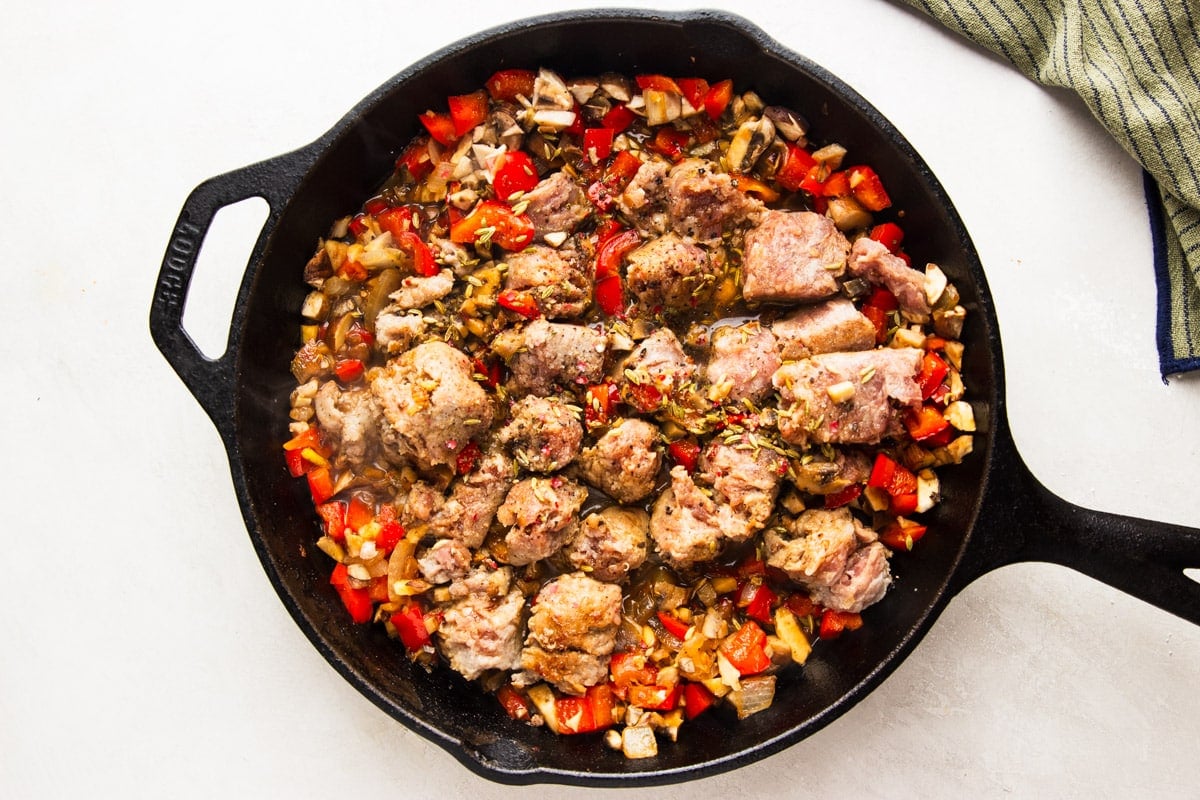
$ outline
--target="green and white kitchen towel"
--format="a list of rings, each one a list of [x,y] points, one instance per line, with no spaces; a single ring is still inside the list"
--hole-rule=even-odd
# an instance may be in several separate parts
[[[1154,257],[1158,291],[1158,349],[1162,376],[1200,369],[1200,26],[1199,0],[903,0],[1006,59],[1027,76],[1042,84],[1068,88],[1080,96],[1097,118],[1147,172],[1147,197],[1154,236]]]

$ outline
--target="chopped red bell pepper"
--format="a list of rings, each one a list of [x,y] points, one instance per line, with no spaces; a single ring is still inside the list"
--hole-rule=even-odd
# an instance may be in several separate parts
[[[927,531],[927,526],[913,523],[903,522],[897,520],[886,527],[879,535],[881,542],[894,551],[911,551],[914,544],[922,538]]]
[[[831,172],[823,182],[822,193],[825,198],[833,197],[844,197],[852,194],[848,177],[845,171]]]
[[[620,192],[641,167],[643,163],[639,157],[627,150],[623,150],[618,152],[611,163],[605,169],[605,181]]]
[[[731,175],[737,188],[745,194],[755,196],[767,204],[779,199],[779,193],[764,182],[752,176],[740,173]]]
[[[888,250],[894,254],[898,252],[904,237],[903,230],[895,222],[885,222],[874,226],[869,233],[869,238],[879,242],[889,249]]]
[[[640,235],[637,230],[630,229],[609,235],[598,243],[596,254],[595,280],[600,281],[620,275],[620,266],[625,255],[641,243]]]
[[[623,696],[631,685],[654,685],[657,678],[657,669],[652,665],[648,664],[643,654],[626,651],[622,651],[612,654],[609,665],[610,679],[619,696]]]
[[[657,410],[663,403],[663,392],[651,383],[627,383],[626,388],[629,403],[641,413],[651,413]]]
[[[613,275],[597,282],[595,286],[595,298],[598,306],[602,312],[609,316],[619,316],[624,313],[626,306],[625,296],[621,279],[618,275]]]
[[[682,78],[675,81],[684,97],[694,110],[701,111],[704,109],[704,99],[710,88],[709,82],[701,78]]]
[[[531,718],[531,705],[527,698],[523,695],[510,684],[506,684],[495,692],[498,701],[510,718],[520,721],[525,721]]]
[[[474,441],[470,441],[458,454],[456,458],[456,468],[457,474],[462,475],[470,473],[474,468],[481,454],[480,446]]]
[[[640,89],[644,91],[648,89],[653,90],[667,92],[672,92],[682,95],[683,91],[675,80],[664,75],[658,74],[644,74],[635,76],[635,81]]]
[[[413,210],[406,206],[385,208],[375,214],[375,218],[381,230],[389,232],[396,237],[413,230]]]
[[[534,226],[528,216],[516,213],[507,204],[492,200],[486,200],[481,202],[467,215],[453,224],[450,231],[452,241],[458,243],[474,243],[483,233],[490,233],[490,239],[506,250],[514,252],[520,251],[532,243],[535,232]]]
[[[354,587],[350,585],[346,564],[338,563],[331,574],[330,582],[334,587],[348,612],[355,623],[364,624],[370,621],[373,615],[373,604],[368,590]]]
[[[396,168],[406,168],[415,181],[420,181],[432,171],[434,165],[428,150],[428,138],[422,136],[417,138],[402,151],[396,162]]]
[[[736,573],[739,578],[745,579],[754,576],[762,576],[767,574],[767,565],[765,561],[757,556],[755,553],[751,553],[736,565]]]
[[[368,219],[368,215],[364,213],[360,213],[353,216],[348,224],[348,229],[351,234],[356,237],[360,237],[369,230]]]
[[[363,374],[365,370],[365,364],[359,359],[342,359],[337,361],[334,366],[334,372],[338,379],[343,383],[352,383],[360,378]]]
[[[914,494],[917,489],[917,480],[915,475],[908,469],[884,453],[878,453],[867,483],[868,486],[884,489],[891,496]]]
[[[488,116],[488,95],[482,89],[471,94],[451,96],[448,99],[449,112],[454,124],[455,137],[460,137],[486,121]]]
[[[674,161],[680,160],[683,156],[683,150],[687,147],[690,135],[669,125],[664,125],[658,129],[654,137],[647,145],[649,149]]]
[[[754,621],[747,621],[736,631],[725,638],[719,647],[719,651],[741,675],[752,675],[762,672],[770,666],[771,661],[766,652],[767,636]]]
[[[473,360],[473,377],[481,382],[490,389],[494,389],[503,381],[503,368],[502,364],[498,359],[486,361],[480,357]]]
[[[374,520],[374,510],[373,506],[369,504],[357,495],[353,495],[347,507],[345,514],[346,525],[353,530],[359,530]]]
[[[862,626],[863,622],[860,614],[856,613],[835,611],[827,608],[821,615],[819,627],[819,638],[828,639],[836,638],[845,630],[856,630]]]
[[[342,541],[345,537],[347,507],[345,503],[333,501],[316,505],[315,509],[322,522],[326,535],[337,541]]]
[[[494,73],[485,83],[488,92],[495,100],[510,102],[516,102],[519,96],[523,96],[528,99],[532,98],[536,75],[533,71],[522,69],[505,69]]]
[[[515,192],[527,192],[533,189],[539,182],[538,174],[534,163],[530,156],[522,150],[504,152],[498,157],[495,167],[493,184],[497,197],[507,201]]]
[[[875,287],[865,303],[867,305],[877,307],[889,312],[898,309],[899,305],[898,300],[892,292],[885,288],[881,287]]]
[[[923,442],[947,429],[949,425],[943,414],[935,405],[924,405],[917,408],[911,408],[905,412],[904,423],[910,435],[915,441]]]
[[[585,129],[583,135],[583,152],[586,158],[593,164],[598,164],[608,158],[612,151],[614,131],[610,128],[604,127]]]
[[[413,231],[404,231],[395,237],[397,246],[412,257],[414,273],[423,277],[431,277],[438,274],[439,268],[429,246]]]
[[[317,466],[305,458],[301,450],[285,450],[285,459],[289,474],[293,477],[300,477]]]
[[[848,186],[855,199],[865,208],[874,212],[878,212],[890,207],[892,203],[884,187],[881,179],[871,167],[861,165],[852,167],[846,170]]]
[[[629,704],[646,710],[669,711],[675,708],[678,704],[681,692],[679,685],[671,686],[646,685],[636,684],[629,687],[627,694]]]
[[[448,113],[439,113],[431,111],[427,111],[420,115],[419,119],[433,138],[441,144],[448,146],[454,143],[457,137],[455,133],[455,122]]]
[[[690,473],[695,472],[697,467],[701,449],[698,443],[684,439],[670,442],[668,446],[668,453],[674,464],[682,466]]]
[[[676,638],[682,641],[686,638],[687,632],[690,628],[690,624],[680,619],[673,614],[665,611],[659,611],[656,616],[665,629]]]
[[[400,639],[407,649],[411,651],[417,651],[429,644],[431,640],[420,605],[415,602],[411,602],[403,609],[390,616],[390,621],[396,629]]]
[[[406,535],[406,531],[400,523],[393,519],[383,522],[376,536],[375,541],[377,550],[383,553],[390,553]]]
[[[876,344],[882,344],[886,342],[890,323],[889,314],[898,308],[898,301],[890,291],[881,287],[877,287],[864,303],[861,311],[872,323],[876,330]]]
[[[776,172],[775,179],[778,184],[789,191],[796,191],[805,187],[805,181],[813,168],[817,163],[810,153],[797,145],[789,142],[786,146],[787,153],[782,164]]]
[[[364,281],[368,277],[368,273],[366,269],[360,262],[353,260],[346,260],[338,270],[339,276],[347,280],[360,282]]]
[[[777,594],[765,584],[748,581],[743,585],[735,604],[744,610],[745,615],[749,618],[768,625],[772,623],[772,608],[777,599]]]
[[[926,352],[923,356],[920,371],[917,378],[924,400],[930,398],[942,383],[949,370],[948,364],[934,352]]]
[[[829,175],[828,168],[821,164],[814,164],[800,182],[798,188],[809,193],[814,199],[814,204],[823,203],[825,196],[825,181]]]
[[[601,126],[612,130],[616,133],[622,132],[630,126],[636,118],[636,114],[625,105],[621,104],[612,107],[601,119]]]
[[[824,496],[824,507],[827,509],[834,509],[847,505],[852,502],[860,496],[862,492],[862,486],[859,484],[852,484],[843,489]]]
[[[905,493],[897,495],[891,497],[888,510],[890,514],[901,516],[915,513],[917,509],[919,498],[916,493]]]
[[[532,295],[523,291],[507,289],[500,292],[496,299],[500,306],[531,320],[541,316],[541,311]]]
[[[733,81],[727,79],[712,85],[703,100],[703,109],[713,121],[719,120],[732,99],[733,91]]]
[[[818,615],[822,608],[809,597],[803,594],[793,593],[788,598],[784,603],[791,612],[798,617],[806,617]]]
[[[614,724],[613,711],[614,706],[612,689],[606,683],[589,687],[585,696],[560,696],[555,699],[555,714],[558,722],[559,734],[579,734],[592,732],[610,727]]]
[[[295,450],[301,451],[307,448],[312,449],[324,457],[329,457],[333,452],[323,444],[319,429],[314,424],[283,444],[283,448],[288,451]]]
[[[334,495],[334,486],[330,470],[326,467],[317,467],[307,473],[307,479],[314,504],[321,504],[329,500]]]
[[[715,704],[717,697],[702,684],[688,681],[683,686],[683,692],[684,710],[686,719],[691,720]]]
[[[619,400],[619,392],[615,384],[611,382],[589,386],[586,391],[585,422],[589,429],[595,426],[607,424],[613,416],[615,407]]]

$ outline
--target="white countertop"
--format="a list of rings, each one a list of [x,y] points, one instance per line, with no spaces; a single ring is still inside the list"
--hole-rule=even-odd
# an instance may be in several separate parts
[[[328,667],[286,615],[249,546],[217,432],[151,343],[147,322],[152,287],[168,236],[187,192],[209,176],[293,149],[319,136],[357,101],[407,64],[471,31],[575,3],[398,4],[237,3],[223,1],[194,4],[5,3],[0,39],[0,240],[3,244],[9,373],[2,438],[14,460],[6,471],[4,576],[0,591],[0,797],[516,797],[524,790],[491,784],[377,710]],[[1030,84],[1006,65],[886,0],[747,2],[736,8],[787,46],[825,65],[873,102],[913,142],[953,197],[985,264],[1003,334],[1011,422],[1019,448],[1035,475],[1064,499],[1093,509],[1199,525],[1200,375],[1161,382],[1154,347],[1154,281],[1140,172],[1071,95]],[[764,761],[686,787],[707,797],[1194,796],[1200,789],[1200,629],[1065,568],[1022,564],[987,575],[960,594],[896,673],[847,714],[805,741]],[[230,212],[227,241],[207,249],[187,319],[193,336],[219,350],[255,227]],[[556,797],[600,797],[600,790],[562,788]],[[662,797],[668,789],[629,790],[619,797]]]

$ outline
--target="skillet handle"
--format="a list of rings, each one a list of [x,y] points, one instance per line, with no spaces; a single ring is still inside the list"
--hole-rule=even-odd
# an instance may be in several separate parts
[[[1200,529],[1097,511],[1073,505],[1053,494],[1038,481],[1019,457],[1006,426],[997,436],[993,473],[976,532],[958,570],[952,590],[956,593],[977,577],[1000,566],[1025,561],[1043,561],[1070,567],[1200,626],[1200,584],[1183,573],[1187,568],[1200,568]]]
[[[234,338],[240,326],[238,311],[244,291],[252,280],[267,239],[274,228],[280,212],[312,160],[306,150],[299,150],[226,173],[204,181],[192,191],[185,202],[168,243],[155,287],[150,317],[151,334],[157,346],[223,435],[232,430],[234,363]],[[262,197],[270,207],[267,219],[249,257],[224,354],[215,359],[204,356],[182,325],[189,287],[204,238],[216,214],[221,208],[252,197]]]

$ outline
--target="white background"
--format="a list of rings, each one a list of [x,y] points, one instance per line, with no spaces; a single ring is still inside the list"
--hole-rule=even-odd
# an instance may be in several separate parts
[[[187,192],[207,177],[301,146],[320,135],[357,101],[404,66],[464,34],[573,3],[233,3],[36,4],[5,0],[0,31],[0,234],[8,374],[1,415],[6,452],[0,596],[0,797],[518,797],[523,790],[490,784],[370,705],[328,667],[285,614],[249,546],[216,431],[150,342],[147,323],[152,287],[169,233]],[[1200,524],[1196,471],[1200,446],[1200,375],[1163,384],[1157,371],[1150,243],[1138,169],[1069,94],[1041,88],[920,16],[881,0],[742,2],[736,8],[787,46],[825,65],[865,95],[914,143],[953,197],[983,258],[1002,326],[1012,424],[1021,454],[1049,488],[1074,504],[1177,523]],[[1063,568],[1024,564],[989,574],[962,593],[893,676],[837,722],[779,755],[684,788],[704,797],[1194,796],[1200,789],[1200,629]],[[218,352],[255,227],[230,211],[222,242],[210,242],[189,308],[189,331]],[[555,788],[555,797],[598,797],[601,790]],[[616,797],[663,797],[662,789],[613,791]]]

